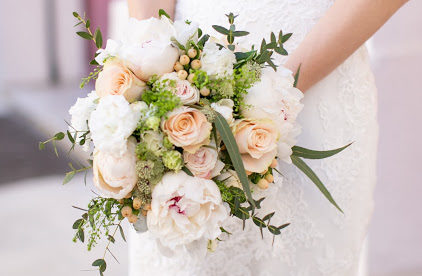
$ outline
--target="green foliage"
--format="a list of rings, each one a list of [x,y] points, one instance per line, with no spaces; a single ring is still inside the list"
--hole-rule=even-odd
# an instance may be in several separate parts
[[[145,91],[142,96],[142,100],[146,103],[151,106],[152,112],[151,116],[155,116],[161,118],[165,116],[169,112],[180,106],[181,104],[180,98],[173,93],[172,94],[172,90],[176,85],[175,80],[159,80],[153,79],[149,84],[152,86],[150,90]]]
[[[90,28],[91,24],[90,25],[90,20],[86,18],[85,13],[84,16],[80,16],[77,12],[73,12],[73,16],[77,19],[77,24],[76,22],[75,27],[78,26],[83,25],[84,29],[84,31],[80,31],[76,32],[76,34],[84,39],[93,41],[95,45],[98,49],[102,47],[102,45],[103,41],[101,32],[99,28],[96,29],[94,33],[93,34]]]
[[[170,17],[164,9],[159,9],[159,13],[158,14],[160,19],[162,15],[163,16],[164,16],[168,18],[169,20],[170,18]]]
[[[272,31],[270,35],[270,40],[269,44],[265,39],[262,40],[259,53],[254,55],[253,60],[259,64],[267,64],[275,70],[276,70],[276,66],[272,60],[272,56],[274,52],[281,55],[288,55],[288,52],[284,48],[283,44],[290,38],[292,34],[290,33],[283,35],[282,29],[279,31],[278,40],[275,35]]]
[[[230,25],[228,30],[224,27],[217,25],[212,25],[213,28],[218,32],[224,35],[226,35],[226,37],[228,44],[227,48],[232,51],[236,50],[235,49],[235,45],[233,44],[235,39],[235,37],[239,37],[248,35],[250,33],[246,31],[236,31],[236,26],[234,25],[234,21],[237,16],[236,14],[236,17],[233,13],[229,13],[231,14],[226,15]]]
[[[320,151],[312,150],[297,146],[292,147],[292,155],[308,159],[322,159],[330,157],[338,153],[339,153],[351,145],[353,143],[350,143],[342,147],[336,149],[324,151]]]
[[[64,139],[65,135],[63,132],[58,132],[52,137],[45,141],[39,142],[39,146],[38,144],[39,150],[41,150],[45,149],[45,145],[51,142],[53,146],[54,150],[55,153],[58,158],[58,151],[56,145],[56,141],[59,141]]]
[[[207,86],[210,82],[209,78],[206,72],[201,70],[193,70],[194,76],[193,81],[194,85],[200,89]]]
[[[259,81],[261,74],[261,67],[257,64],[253,62],[246,62],[244,65],[238,68],[234,69],[234,75],[233,73],[234,81],[234,94],[232,98],[234,103],[234,111],[235,117],[240,117],[239,113],[242,108],[246,108],[244,101],[244,96],[248,93],[248,89],[252,87],[255,82]]]
[[[92,72],[90,72],[88,76],[83,78],[82,79],[81,84],[80,82],[80,87],[81,89],[85,87],[91,80],[95,80],[97,79],[99,74],[102,70],[102,67],[100,66],[96,66]]]

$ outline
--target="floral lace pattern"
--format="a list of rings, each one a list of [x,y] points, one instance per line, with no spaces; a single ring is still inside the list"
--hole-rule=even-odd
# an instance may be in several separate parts
[[[376,151],[378,134],[376,89],[368,60],[366,49],[362,47],[332,73],[308,91],[304,99],[305,107],[298,119],[303,128],[298,145],[315,149],[332,149],[354,141],[352,146],[340,154],[325,160],[313,160],[308,162],[330,191],[345,213],[336,211],[305,176],[291,165],[279,164],[285,179],[279,178],[271,188],[263,193],[266,197],[261,213],[276,209],[273,224],[292,223],[274,241],[267,231],[262,240],[258,228],[247,223],[244,231],[241,222],[232,220],[225,228],[235,234],[231,236],[224,235],[215,252],[206,256],[205,260],[199,260],[187,255],[168,258],[160,255],[155,243],[148,239],[148,233],[138,234],[131,232],[129,276],[152,275],[178,275],[182,276],[203,275],[237,275],[344,276],[357,275],[360,254],[373,206],[372,194],[376,179]],[[268,36],[271,31],[293,32],[293,36],[286,44],[287,51],[293,51],[333,2],[332,0],[246,0],[217,1],[177,0],[176,17],[193,20],[204,26],[203,30],[213,35],[218,35],[208,27],[212,24],[227,25],[225,14],[231,11],[239,16],[236,22],[237,29],[250,31],[250,35],[238,40],[242,46],[259,45],[263,35]],[[284,63],[284,58],[277,57],[277,63]]]

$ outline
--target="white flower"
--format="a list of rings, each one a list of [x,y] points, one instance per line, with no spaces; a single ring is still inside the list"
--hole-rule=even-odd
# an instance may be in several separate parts
[[[106,48],[104,49],[99,49],[97,52],[98,54],[96,58],[94,59],[101,65],[103,65],[105,60],[110,57],[113,57],[118,55],[122,46],[122,44],[120,41],[116,41],[111,39],[108,39],[106,44]]]
[[[97,149],[103,152],[117,156],[123,155],[127,149],[127,139],[133,132],[136,128],[141,115],[140,113],[131,108],[129,104],[122,95],[111,95],[101,98],[101,99],[96,110],[91,115],[89,123],[89,126],[94,144]]]
[[[181,80],[177,75],[177,73],[173,72],[165,74],[161,77],[159,81],[163,83],[172,93],[178,96],[184,105],[194,104],[198,102],[200,98],[200,94],[199,90],[188,81],[186,80]],[[167,83],[166,80],[170,80]]]
[[[98,97],[95,91],[90,92],[85,98],[78,98],[75,104],[69,109],[69,113],[71,116],[71,127],[69,127],[69,131],[73,136],[76,131],[78,131],[75,142],[78,143],[83,139],[80,136],[89,130],[88,126],[88,122],[90,118],[91,114],[95,109],[97,107],[97,103]],[[83,147],[84,151],[88,151],[89,147],[89,143],[85,143]],[[90,134],[88,134],[85,139],[87,140],[90,138]]]
[[[224,220],[228,218],[229,212],[228,208],[223,204],[220,192],[216,184],[211,180],[189,176],[182,171],[175,173],[169,173],[165,174],[160,183],[157,184],[153,191],[152,196],[151,209],[148,213],[147,218],[148,229],[155,237],[159,239],[160,243],[168,248],[175,249],[181,246],[191,244],[197,241],[204,241],[204,248],[206,249],[207,240],[217,238],[221,232],[220,228]]]
[[[130,137],[127,142],[127,146],[128,150],[121,156],[117,157],[101,151],[95,151],[94,155],[93,164],[94,184],[99,190],[103,197],[118,199],[122,199],[129,193],[132,191],[137,182],[136,165],[137,158],[135,152],[136,144],[136,140],[134,137]]]
[[[233,73],[233,66],[236,62],[236,58],[233,52],[225,48],[219,49],[219,47],[216,43],[211,41],[207,41],[204,47],[203,51],[203,55],[201,61],[202,65],[202,69],[209,75],[213,77],[222,78],[231,76]]]
[[[181,44],[185,46],[189,40],[191,40],[196,43],[197,41],[198,43],[198,29],[199,25],[195,22],[186,23],[186,21],[182,20],[176,20],[174,23],[174,27],[176,30],[176,40]]]
[[[218,175],[224,167],[226,165],[222,161],[218,159],[218,154],[216,149],[214,148],[203,146],[194,153],[190,153],[186,151],[183,152],[183,157],[186,167],[191,171],[194,176],[204,178],[210,179]],[[210,146],[215,146],[214,144]]]
[[[154,17],[144,20],[140,20],[133,18],[129,18],[123,36],[122,40],[123,44],[135,44],[140,45],[148,41],[159,41],[166,42],[170,43],[172,37],[176,37],[176,30],[168,18],[163,16],[159,19]]]
[[[220,113],[226,120],[229,124],[230,125],[232,125],[234,121],[233,114],[233,110],[234,104],[232,100],[230,99],[223,99],[219,101],[211,104],[211,108]]]
[[[291,71],[281,66],[275,71],[270,68],[263,68],[261,78],[254,86],[248,90],[248,94],[245,97],[245,104],[249,106],[241,111],[243,117],[257,119],[268,118],[275,122],[280,134],[280,138],[278,144],[278,157],[284,161],[290,163],[291,147],[295,145],[296,141],[296,137],[300,134],[300,127],[297,123],[296,119],[303,107],[300,101],[303,97],[303,93],[299,90],[293,87],[294,80]]]

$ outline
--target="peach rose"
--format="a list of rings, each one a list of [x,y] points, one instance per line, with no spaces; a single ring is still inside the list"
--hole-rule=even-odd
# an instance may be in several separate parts
[[[182,148],[190,153],[194,153],[203,145],[209,144],[212,127],[211,123],[207,121],[205,115],[198,110],[194,108],[183,106],[173,111],[169,114],[168,119],[163,121],[161,127],[163,131],[168,135],[168,139],[175,145]]]
[[[112,59],[105,63],[103,70],[99,73],[98,78],[95,85],[96,92],[99,97],[103,97],[107,95],[123,95],[129,103],[139,100],[146,86],[145,82],[144,82],[139,79],[120,61],[116,59]]]
[[[216,149],[209,147],[203,146],[194,153],[193,154],[186,151],[183,152],[183,158],[187,168],[191,171],[194,176],[203,178],[210,179],[218,175],[225,166],[223,162],[218,159],[218,154]]]
[[[234,129],[234,136],[238,146],[246,170],[253,172],[262,173],[267,169],[277,154],[277,141],[279,137],[279,134],[273,121],[264,119],[256,120],[245,119],[236,122]]]

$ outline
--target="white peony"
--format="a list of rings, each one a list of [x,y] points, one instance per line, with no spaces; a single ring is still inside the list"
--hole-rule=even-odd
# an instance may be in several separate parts
[[[206,249],[207,240],[217,238],[221,233],[220,227],[222,223],[229,215],[229,211],[227,206],[223,204],[220,192],[216,184],[211,180],[188,176],[185,172],[181,171],[177,173],[167,173],[155,187],[152,194],[151,210],[147,213],[147,221],[149,232],[159,240],[161,244],[173,250],[192,243],[200,241],[204,241],[204,248]]]
[[[232,125],[234,123],[233,112],[234,102],[230,99],[223,99],[219,101],[211,104],[211,108],[220,113],[226,120],[229,124],[230,125]]]
[[[127,146],[128,150],[121,156],[117,157],[101,151],[95,151],[94,155],[93,164],[94,184],[98,189],[103,197],[117,199],[121,199],[127,196],[133,189],[137,182],[136,164],[137,158],[135,153],[136,145],[136,140],[134,137],[130,137],[127,142]]]
[[[69,113],[71,116],[71,121],[70,125],[69,130],[73,136],[76,131],[78,132],[76,138],[75,142],[78,143],[83,139],[80,136],[89,130],[88,126],[88,122],[90,118],[91,114],[95,109],[97,107],[97,103],[98,97],[95,91],[93,91],[87,95],[87,97],[82,98],[78,98],[75,104],[69,109]],[[89,143],[85,143],[83,147],[84,152],[89,150]],[[88,134],[85,139],[87,140],[90,138],[90,134]]]
[[[92,139],[97,150],[117,156],[122,156],[127,150],[127,138],[132,135],[133,132],[136,128],[141,115],[135,108],[132,108],[122,95],[109,95],[102,98],[101,99],[96,110],[91,115],[89,122],[89,126],[91,133]]]
[[[163,16],[159,19],[154,17],[144,20],[139,20],[135,18],[129,18],[123,34],[122,40],[123,44],[136,44],[140,45],[148,41],[153,41],[170,42],[172,37],[176,37],[176,30],[170,20],[167,17]]]
[[[176,20],[174,23],[174,27],[176,31],[176,34],[175,39],[181,44],[185,46],[186,46],[187,42],[190,40],[194,41],[195,43],[198,42],[198,29],[199,25],[195,22],[186,23],[186,21],[182,20]]]
[[[179,97],[183,105],[188,105],[198,103],[200,98],[200,93],[198,89],[188,81],[180,79],[175,72],[165,74],[161,77],[159,81],[163,83],[172,93]],[[170,82],[166,82],[166,80],[170,80]]]
[[[280,134],[280,138],[278,144],[278,157],[284,161],[290,163],[291,147],[296,144],[296,138],[300,133],[300,127],[297,122],[297,117],[304,105],[300,102],[303,97],[303,93],[299,90],[293,87],[294,79],[290,70],[280,66],[276,71],[270,68],[266,68],[262,69],[261,79],[250,88],[245,98],[245,103],[248,107],[243,109],[241,112],[244,117],[256,119],[268,118],[275,122]]]
[[[233,73],[233,66],[236,62],[236,58],[233,52],[225,48],[219,49],[219,46],[215,42],[208,40],[203,49],[203,55],[201,61],[202,65],[201,69],[205,71],[209,76],[219,78],[230,77]]]

